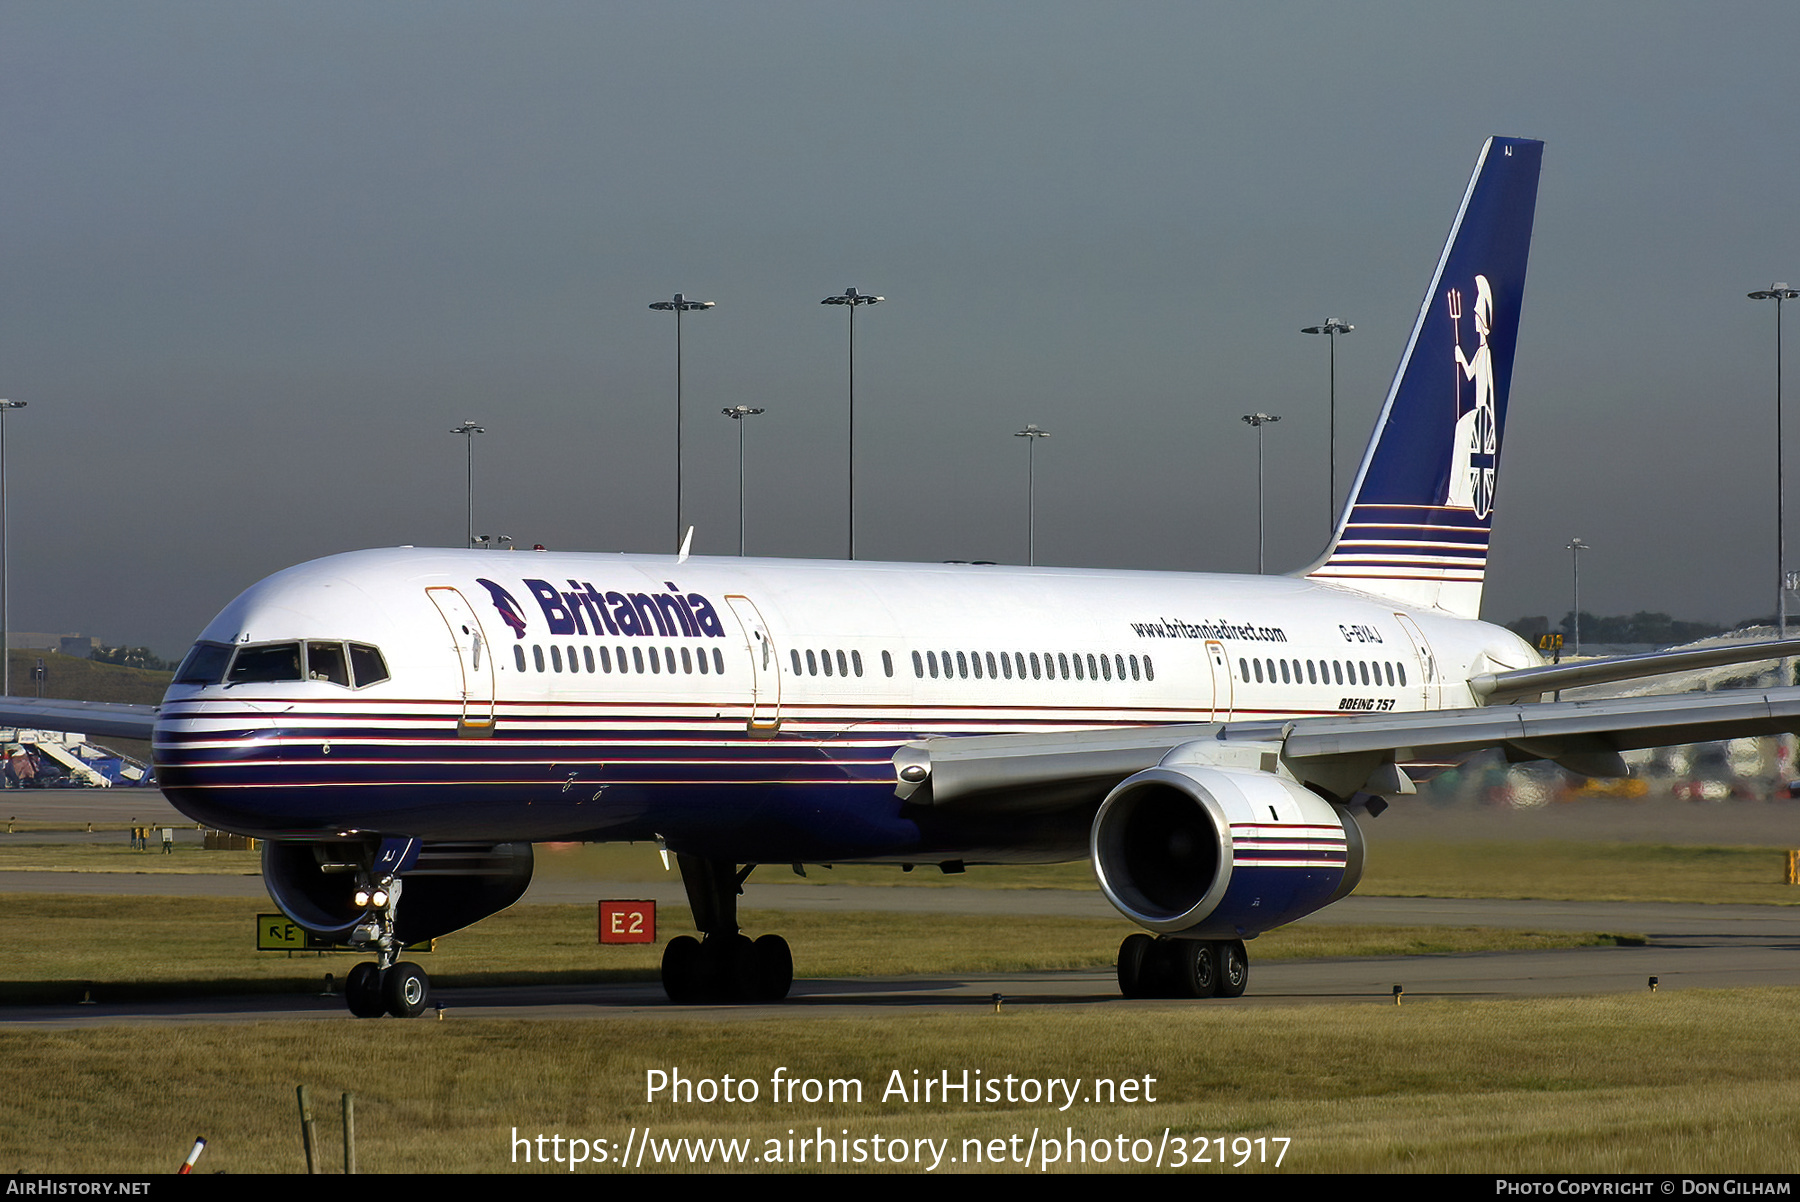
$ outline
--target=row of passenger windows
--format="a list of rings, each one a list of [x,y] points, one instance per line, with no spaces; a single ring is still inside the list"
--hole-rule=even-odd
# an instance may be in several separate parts
[[[947,651],[912,652],[916,678],[984,678],[995,679],[1026,679],[1028,670],[1031,679],[1061,679],[1092,680],[1127,680],[1155,680],[1150,656],[1096,653],[1044,652],[1040,660],[1040,653]]]
[[[664,647],[620,646],[616,648],[616,671],[623,673],[676,673],[725,674],[724,655],[718,647],[699,649]],[[544,646],[533,644],[531,662],[537,672],[610,673],[615,672],[615,657],[612,649],[605,646],[567,646],[549,645],[547,660]],[[528,671],[525,649],[521,644],[514,644],[515,668],[522,673]]]
[[[287,682],[308,680],[328,682],[347,688],[361,688],[390,678],[379,649],[365,644],[329,641],[286,642],[237,646],[204,641],[195,644],[176,672],[175,683],[200,685]]]
[[[863,662],[859,651],[853,649],[847,653],[843,650],[821,650],[816,653],[811,648],[804,651],[805,675],[844,676],[862,677],[864,673]],[[795,675],[802,674],[802,651],[790,648],[792,670]],[[884,671],[889,678],[893,676],[892,658],[890,653],[884,650],[882,656]]]
[[[1246,660],[1240,657],[1240,680],[1275,683],[1279,671],[1279,682],[1353,686],[1382,687],[1384,679],[1386,687],[1404,687],[1407,682],[1404,664],[1381,661],[1331,661],[1256,659]]]

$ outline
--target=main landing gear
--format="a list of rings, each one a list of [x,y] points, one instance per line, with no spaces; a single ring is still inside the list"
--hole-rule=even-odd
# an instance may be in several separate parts
[[[418,1017],[427,1007],[430,989],[428,976],[418,964],[395,961],[401,946],[394,932],[402,881],[396,877],[387,877],[375,883],[364,882],[357,890],[357,902],[370,908],[366,919],[353,930],[350,944],[359,950],[374,950],[377,961],[358,963],[347,976],[344,995],[350,1012],[358,1018],[378,1017],[384,1013],[403,1018]]]
[[[791,951],[783,937],[769,933],[753,941],[738,930],[736,907],[742,884],[756,865],[750,864],[739,871],[733,863],[677,853],[677,859],[696,924],[704,937],[678,936],[666,945],[661,967],[663,988],[671,1001],[680,1004],[707,1002],[767,1002],[785,999],[791,987],[793,972]]]
[[[1117,968],[1119,987],[1126,998],[1234,998],[1243,995],[1249,978],[1249,961],[1243,941],[1212,941],[1150,936],[1141,932],[1127,937],[1120,947]]]

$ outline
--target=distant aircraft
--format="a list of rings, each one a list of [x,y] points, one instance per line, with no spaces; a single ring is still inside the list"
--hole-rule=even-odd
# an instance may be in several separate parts
[[[1542,143],[1494,137],[1483,147],[1332,542],[1314,566],[1283,577],[403,548],[341,554],[288,569],[247,589],[204,630],[157,710],[15,701],[6,712],[101,733],[153,735],[159,781],[174,805],[201,823],[266,839],[263,874],[275,903],[301,927],[371,953],[346,982],[352,1013],[415,1015],[427,1004],[427,974],[399,957],[405,944],[454,931],[514,903],[527,889],[534,841],[654,841],[675,854],[702,939],[682,935],[666,944],[661,977],[672,1000],[769,1000],[787,995],[794,966],[785,940],[739,932],[739,887],[756,865],[1022,863],[1090,858],[1107,898],[1142,929],[1122,944],[1117,971],[1125,995],[1238,996],[1249,978],[1245,941],[1348,895],[1361,877],[1364,841],[1357,819],[1414,790],[1409,769],[1489,747],[1596,775],[1623,774],[1622,749],[1800,729],[1800,689],[1543,704],[1550,690],[1800,650],[1800,641],[1549,666],[1515,634],[1478,620]]]

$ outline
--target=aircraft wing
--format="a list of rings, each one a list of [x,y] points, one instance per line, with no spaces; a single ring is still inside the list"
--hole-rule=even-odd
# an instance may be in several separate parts
[[[928,738],[903,745],[893,757],[898,795],[913,804],[1022,812],[1052,810],[1097,802],[1126,777],[1155,766],[1179,747],[1184,758],[1268,773],[1280,767],[1344,800],[1357,793],[1410,794],[1414,788],[1397,764],[1498,747],[1514,760],[1552,760],[1583,775],[1624,775],[1621,750],[1800,731],[1800,687],[1493,706],[1469,709],[1103,730],[1070,733]]]
[[[40,730],[71,731],[92,735],[149,740],[152,736],[152,728],[159,707],[147,705],[13,697],[0,698],[0,725]]]
[[[1729,643],[1719,646],[1614,657],[1477,675],[1470,680],[1470,688],[1489,705],[1529,698],[1560,689],[1617,682],[1682,671],[1800,656],[1800,638],[1795,639]]]

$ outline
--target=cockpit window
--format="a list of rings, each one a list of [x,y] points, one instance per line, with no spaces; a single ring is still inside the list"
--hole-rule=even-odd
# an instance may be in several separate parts
[[[350,659],[354,671],[355,687],[360,688],[389,679],[389,674],[382,656],[378,649],[372,646],[352,643],[349,647]]]
[[[228,680],[230,684],[296,681],[302,680],[300,648],[299,643],[279,643],[259,646],[247,646],[239,649],[230,669]]]
[[[175,674],[175,684],[216,685],[222,680],[233,649],[227,645],[203,641],[195,644]]]
[[[307,679],[325,681],[347,687],[349,686],[349,672],[343,644],[334,642],[309,642],[306,647],[307,657]]]

